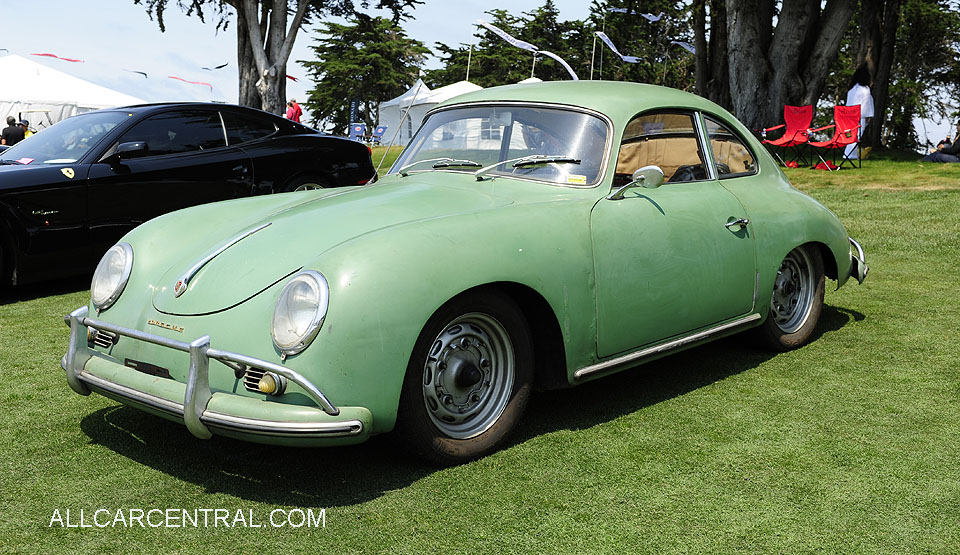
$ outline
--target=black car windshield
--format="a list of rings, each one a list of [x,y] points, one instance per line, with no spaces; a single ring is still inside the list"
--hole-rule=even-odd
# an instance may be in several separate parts
[[[33,135],[0,153],[0,163],[43,164],[61,164],[74,163],[88,153],[100,140],[105,134],[130,116],[129,112],[107,111],[98,111],[71,117]]]
[[[593,185],[600,178],[609,130],[602,119],[590,114],[557,108],[532,106],[484,105],[442,110],[429,116],[389,172],[404,175],[421,171],[481,172],[484,178],[509,176],[567,185]]]

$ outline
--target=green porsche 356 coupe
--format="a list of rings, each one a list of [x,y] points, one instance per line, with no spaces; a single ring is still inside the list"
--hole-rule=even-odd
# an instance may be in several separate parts
[[[393,429],[415,451],[442,464],[469,460],[494,450],[517,423],[533,389],[574,385],[748,328],[772,349],[786,350],[806,343],[818,322],[827,277],[842,285],[851,277],[861,282],[867,274],[863,251],[829,210],[793,187],[758,141],[724,109],[697,96],[665,88],[616,82],[583,81],[517,85],[487,89],[449,100],[432,111],[388,174],[374,185],[251,198],[199,206],[164,215],[134,229],[104,255],[92,280],[90,303],[66,317],[72,331],[68,352],[61,362],[72,390],[84,395],[94,392],[183,424],[198,438],[216,434],[265,443],[310,446],[354,443]]]

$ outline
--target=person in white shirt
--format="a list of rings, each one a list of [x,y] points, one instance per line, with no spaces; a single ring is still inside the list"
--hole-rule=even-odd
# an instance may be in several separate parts
[[[863,131],[874,115],[874,105],[872,96],[869,88],[870,76],[869,71],[865,65],[862,65],[854,74],[851,80],[851,85],[846,98],[846,106],[861,105],[860,118],[860,127],[858,131],[858,140],[862,135]],[[858,144],[851,144],[846,147],[845,154],[847,158],[854,159],[858,158]]]

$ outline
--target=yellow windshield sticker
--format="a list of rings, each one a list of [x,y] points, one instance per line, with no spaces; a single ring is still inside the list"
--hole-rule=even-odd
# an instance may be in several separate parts
[[[572,174],[567,175],[567,183],[574,184],[587,184],[586,176],[582,175]]]

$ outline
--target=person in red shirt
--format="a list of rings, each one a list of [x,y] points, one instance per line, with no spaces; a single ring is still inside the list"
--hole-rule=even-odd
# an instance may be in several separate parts
[[[286,118],[298,123],[300,123],[302,112],[301,108],[297,103],[295,99],[291,99],[291,100],[287,102],[287,110],[285,116]]]

